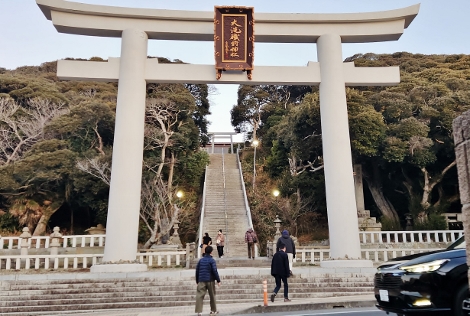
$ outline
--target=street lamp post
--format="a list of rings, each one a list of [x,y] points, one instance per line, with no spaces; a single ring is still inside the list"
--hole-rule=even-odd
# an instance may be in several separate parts
[[[259,144],[259,141],[255,139],[256,140],[253,140],[252,144],[254,147],[254,152],[253,175],[253,191],[255,190],[256,172],[256,149]]]

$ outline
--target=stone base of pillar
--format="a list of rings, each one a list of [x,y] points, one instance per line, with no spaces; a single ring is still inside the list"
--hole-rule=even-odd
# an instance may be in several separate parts
[[[320,262],[320,267],[323,268],[369,268],[373,267],[373,261],[371,260],[325,260]]]
[[[90,271],[92,273],[118,273],[125,272],[123,273],[130,272],[143,272],[147,271],[147,267],[148,268],[146,264],[141,264],[135,263],[137,264],[107,264],[95,265],[91,266]]]

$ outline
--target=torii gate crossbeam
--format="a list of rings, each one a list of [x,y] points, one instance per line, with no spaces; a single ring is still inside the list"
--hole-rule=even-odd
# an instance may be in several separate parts
[[[256,42],[291,43],[316,43],[319,63],[310,62],[306,67],[280,67],[272,66],[256,67],[252,72],[252,80],[247,80],[245,74],[225,73],[221,80],[215,80],[214,65],[158,64],[157,60],[147,59],[147,39],[213,41],[214,12],[202,12],[125,8],[84,4],[59,0],[36,0],[37,4],[59,32],[72,34],[122,38],[121,59],[111,58],[106,62],[58,61],[58,78],[66,80],[118,81],[118,96],[109,203],[105,252],[103,261],[111,264],[91,267],[93,272],[138,271],[141,267],[117,264],[135,260],[139,218],[145,108],[145,84],[151,82],[182,83],[220,83],[298,85],[319,85],[327,207],[330,238],[330,261],[322,261],[322,266],[328,267],[347,266],[373,266],[371,261],[359,260],[361,255],[349,133],[345,86],[358,86],[391,85],[399,83],[399,67],[356,68],[353,63],[342,63],[342,43],[356,43],[397,40],[419,12],[419,5],[395,10],[379,12],[336,14],[302,14],[256,13]]]

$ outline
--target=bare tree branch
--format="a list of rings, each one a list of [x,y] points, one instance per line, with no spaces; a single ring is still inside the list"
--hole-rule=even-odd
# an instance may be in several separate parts
[[[44,129],[48,123],[52,121],[53,119],[66,113],[68,110],[64,108],[65,104],[61,102],[57,104],[45,99],[36,98],[28,100],[28,108],[21,107],[9,98],[0,98],[0,163],[6,165],[13,161],[20,159],[23,153],[29,149],[33,145],[44,138]]]
[[[78,169],[100,179],[109,186],[110,182],[111,170],[107,162],[103,162],[97,157],[91,159],[87,158],[77,161],[76,166]]]

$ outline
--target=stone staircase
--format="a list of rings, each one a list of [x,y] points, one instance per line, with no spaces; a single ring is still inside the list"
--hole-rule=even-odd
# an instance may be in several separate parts
[[[215,246],[217,231],[221,228],[226,238],[224,252],[224,257],[238,258],[236,257],[247,257],[246,246],[244,242],[244,234],[249,227],[249,223],[245,206],[241,180],[237,163],[237,155],[233,154],[210,154],[210,163],[207,170],[206,187],[206,195],[203,226],[202,230],[204,234],[207,231],[213,240],[213,245]],[[225,177],[225,188],[224,185],[224,175]]]
[[[377,221],[375,217],[371,217],[370,215],[370,211],[368,210],[362,210],[358,209],[357,214],[358,212],[358,221],[359,229],[365,231],[381,231],[382,224],[378,222]]]
[[[196,290],[193,274],[194,270],[184,270],[178,273],[152,272],[142,273],[134,277],[117,274],[101,275],[92,275],[88,273],[36,275],[24,275],[18,280],[9,280],[3,275],[0,279],[0,315],[8,316],[45,315],[59,315],[97,311],[174,306],[183,306],[194,305]],[[316,298],[331,297],[373,293],[373,273],[350,273],[340,274],[322,273],[304,276],[300,273],[289,279],[289,289],[290,297],[297,301],[308,298]],[[274,280],[269,274],[269,269],[240,269],[230,270],[220,269],[222,285],[217,291],[217,304],[236,303],[245,303],[262,304],[263,300],[262,282],[265,278],[268,282],[268,291],[272,291]]]

